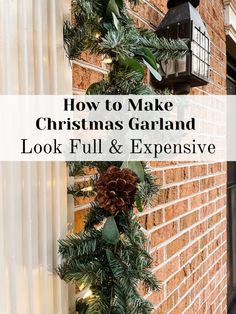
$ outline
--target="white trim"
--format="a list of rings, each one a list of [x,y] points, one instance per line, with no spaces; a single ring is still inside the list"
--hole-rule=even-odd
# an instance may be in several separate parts
[[[224,0],[225,19],[225,27],[226,35],[230,36],[235,43],[236,43],[236,0]]]
[[[109,71],[108,70],[103,68],[96,65],[94,65],[82,60],[78,60],[78,61],[73,60],[72,63],[76,65],[78,65],[84,68],[88,69],[104,74],[108,74]]]

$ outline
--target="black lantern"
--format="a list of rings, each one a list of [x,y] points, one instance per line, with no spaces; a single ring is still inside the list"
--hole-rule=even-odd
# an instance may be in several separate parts
[[[161,82],[162,85],[174,88],[177,93],[188,93],[191,87],[206,85],[209,81],[210,69],[210,40],[205,26],[199,13],[196,8],[199,4],[199,0],[191,0],[187,1],[181,0],[168,0],[168,11],[161,23],[157,29],[157,35],[160,37],[164,37],[170,39],[185,39],[189,47],[189,51],[187,55],[180,59],[163,61],[161,64],[160,70],[163,78]]]

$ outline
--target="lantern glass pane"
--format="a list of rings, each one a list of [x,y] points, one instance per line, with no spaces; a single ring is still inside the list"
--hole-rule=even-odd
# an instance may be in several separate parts
[[[176,71],[177,73],[181,73],[186,72],[186,56],[183,57],[177,60],[176,61],[177,65],[176,63]]]
[[[201,31],[201,29],[194,26],[193,29],[193,39],[191,47],[192,53],[192,70],[193,74],[194,74],[205,79],[207,79],[209,75],[209,39],[205,33]]]
[[[162,61],[161,64],[161,72],[163,76],[164,74],[167,78],[167,76],[175,74],[176,71],[175,66],[175,62],[177,61],[173,60],[169,60],[165,61]]]
[[[205,63],[202,61],[200,61],[200,75],[203,76],[205,75],[205,71],[204,67]]]
[[[193,68],[193,72],[197,74],[198,72],[199,74],[199,67],[200,69],[199,64],[199,59],[197,57],[193,56],[192,61]]]

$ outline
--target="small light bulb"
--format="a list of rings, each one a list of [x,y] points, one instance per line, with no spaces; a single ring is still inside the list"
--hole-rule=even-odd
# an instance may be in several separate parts
[[[94,226],[95,229],[97,230],[101,230],[103,227],[107,219],[108,218],[104,218],[103,221],[95,225]]]
[[[111,64],[112,63],[112,59],[110,58],[105,58],[103,61],[103,63],[107,64]]]
[[[96,34],[95,32],[95,38],[99,39],[101,37],[101,33],[97,32]]]
[[[85,299],[91,296],[92,296],[92,292],[89,288],[89,291],[88,289],[84,295],[83,294],[83,299]]]
[[[85,289],[83,283],[79,288],[80,289],[81,287],[83,287],[81,292],[80,290],[80,292],[76,294],[76,298],[81,299],[85,299],[91,296],[92,296],[92,292],[88,287],[86,288]]]
[[[91,186],[87,187],[86,187],[82,189],[83,192],[92,191],[93,189],[93,187]]]

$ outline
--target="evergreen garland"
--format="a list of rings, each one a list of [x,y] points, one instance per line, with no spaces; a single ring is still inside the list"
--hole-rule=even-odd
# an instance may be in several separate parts
[[[154,178],[143,162],[117,162],[116,165],[121,167],[112,166],[108,163],[98,163],[97,173],[100,173],[100,181],[109,186],[115,180],[117,171],[110,180],[107,176],[111,168],[124,173],[124,179],[129,186],[132,182],[131,178],[138,178],[134,181],[135,203],[125,204],[124,209],[111,213],[107,208],[100,208],[97,202],[92,202],[90,210],[85,220],[84,230],[80,233],[68,235],[67,238],[59,240],[59,253],[62,259],[61,265],[57,269],[59,276],[68,283],[75,283],[83,293],[89,289],[91,296],[85,298],[80,296],[76,303],[76,308],[79,313],[103,314],[107,313],[116,314],[146,314],[151,313],[153,308],[151,303],[140,296],[138,289],[141,283],[145,288],[146,292],[159,290],[159,285],[151,271],[152,259],[147,251],[147,241],[133,211],[135,205],[141,212],[143,205],[147,204],[158,190]],[[86,189],[90,183],[93,188],[93,193],[97,192],[99,176],[97,174],[91,179],[81,181],[81,185],[71,193],[75,196],[88,196]],[[97,163],[86,163],[69,162],[68,166],[74,175],[82,175],[84,167],[90,166],[95,168]],[[107,171],[100,166],[108,166]],[[128,188],[126,184],[124,191]]]
[[[152,259],[147,250],[147,241],[134,213],[135,206],[140,212],[151,201],[152,197],[158,190],[155,180],[144,162],[68,162],[70,176],[82,176],[86,174],[85,169],[91,168],[95,170],[95,175],[87,176],[75,186],[68,189],[68,193],[76,197],[81,196],[85,197],[97,195],[85,220],[84,230],[76,234],[70,234],[64,239],[59,240],[59,253],[61,257],[61,264],[57,270],[59,276],[68,283],[75,283],[81,292],[76,303],[76,309],[79,314],[148,314],[153,311],[153,305],[139,294],[140,283],[147,291],[157,291],[160,286],[151,272]],[[182,57],[187,51],[187,46],[183,40],[169,40],[157,37],[153,31],[149,30],[136,28],[127,11],[125,0],[72,0],[72,23],[67,22],[64,27],[65,47],[69,59],[74,60],[80,58],[82,52],[87,51],[93,54],[103,55],[110,60],[110,71],[107,77],[100,81],[89,86],[86,94],[154,94],[153,89],[144,83],[145,67],[149,70],[156,79],[161,80],[158,62]],[[137,5],[139,0],[128,0],[130,5]],[[103,208],[98,204],[104,204]]]
[[[162,80],[158,70],[159,67],[158,62],[167,60],[180,58],[186,54],[188,48],[183,40],[168,40],[164,38],[158,38],[152,30],[136,28],[127,11],[126,5],[124,0],[72,0],[72,5],[73,23],[67,22],[64,27],[65,41],[65,48],[69,59],[72,60],[78,59],[83,51],[88,51],[93,54],[104,55],[111,62],[110,71],[107,78],[91,85],[87,90],[87,94],[112,94],[116,95],[121,94],[155,94],[154,90],[143,82],[145,74],[144,68],[147,67],[157,80]],[[130,5],[134,5],[138,4],[139,0],[129,0]]]

